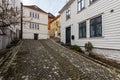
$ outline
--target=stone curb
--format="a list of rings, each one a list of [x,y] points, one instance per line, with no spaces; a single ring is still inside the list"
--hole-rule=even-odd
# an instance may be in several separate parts
[[[88,56],[84,54],[80,54],[79,52],[68,49],[71,51],[75,53],[76,55],[81,56],[87,59],[88,60],[89,60],[98,64],[102,65],[102,66],[112,70],[118,73],[120,73],[120,70],[112,66],[97,60]],[[50,40],[59,46],[64,47],[62,48],[69,49],[57,43],[52,39],[50,39]]]

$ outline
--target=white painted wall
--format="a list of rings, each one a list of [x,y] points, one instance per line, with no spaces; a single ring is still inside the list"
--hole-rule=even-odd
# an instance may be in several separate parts
[[[23,14],[24,12],[23,16],[24,16],[23,22],[24,20],[23,25],[23,39],[34,39],[34,34],[39,34],[39,39],[47,39],[48,37],[48,15],[49,14],[38,11],[25,7],[23,7]],[[34,29],[30,29],[29,27],[29,23],[31,22],[40,24],[39,25],[39,30]],[[39,14],[39,19],[31,18],[30,17],[30,12],[34,12]]]
[[[65,32],[66,26],[67,28],[70,24],[71,26],[71,35],[75,35],[75,40],[72,40],[71,42],[72,44],[76,44],[80,46],[84,46],[88,41],[93,42],[91,43],[95,46],[93,47],[102,48],[119,49],[120,49],[120,0],[99,0],[91,5],[89,5],[88,0],[84,0],[86,1],[85,6],[86,6],[84,10],[78,13],[77,12],[77,0],[76,0],[71,4],[70,9],[71,7],[71,19],[70,19],[66,21],[66,12],[64,11],[61,15],[60,22],[61,20],[61,41],[65,43]],[[89,19],[94,17],[95,16],[99,15],[100,13],[102,16],[102,26],[103,36],[98,38],[90,38],[89,35],[90,37],[89,26],[90,28],[89,23]],[[78,34],[79,28],[78,23],[83,22],[81,21],[85,21],[86,20],[87,22],[87,38],[79,39],[78,36],[79,36]],[[113,8],[114,12],[112,13],[110,12]]]

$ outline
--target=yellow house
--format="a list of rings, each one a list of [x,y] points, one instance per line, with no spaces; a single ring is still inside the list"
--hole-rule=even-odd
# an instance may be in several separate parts
[[[60,38],[60,33],[61,35],[60,30],[60,25],[61,27],[60,20],[60,15],[59,15],[53,19],[50,23],[50,37],[53,38],[57,38],[55,37]]]

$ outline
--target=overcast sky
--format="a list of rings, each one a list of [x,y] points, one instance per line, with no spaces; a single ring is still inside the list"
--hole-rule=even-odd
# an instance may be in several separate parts
[[[56,16],[59,10],[65,5],[67,0],[22,0],[23,4],[26,5],[36,5],[42,9],[47,12],[51,12],[52,14]]]

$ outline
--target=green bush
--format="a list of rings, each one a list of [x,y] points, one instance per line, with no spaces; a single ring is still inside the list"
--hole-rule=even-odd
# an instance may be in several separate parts
[[[71,45],[70,49],[71,48],[73,50],[80,52],[82,52],[81,48],[79,47],[81,46],[75,45]]]
[[[85,43],[85,49],[86,51],[91,52],[93,48],[93,46],[91,42],[87,42],[89,43]]]

